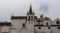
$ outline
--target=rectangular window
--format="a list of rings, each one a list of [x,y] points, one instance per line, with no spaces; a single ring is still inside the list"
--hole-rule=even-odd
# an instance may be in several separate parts
[[[60,27],[57,27],[57,29],[60,29]]]
[[[51,29],[49,26],[48,29]]]
[[[23,27],[25,27],[25,23],[23,23]]]
[[[59,21],[55,22],[58,24],[59,24]]]

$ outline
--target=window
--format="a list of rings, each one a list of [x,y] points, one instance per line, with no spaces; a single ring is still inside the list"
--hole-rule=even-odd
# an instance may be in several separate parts
[[[33,24],[33,21],[29,21],[29,24]]]
[[[57,29],[60,29],[60,27],[57,27]]]
[[[48,29],[51,29],[49,26]]]
[[[59,24],[59,21],[55,22],[58,24]]]
[[[33,19],[33,16],[31,16],[31,19]]]
[[[38,28],[41,29],[41,27]]]
[[[29,19],[30,21],[30,17],[29,15]]]
[[[23,27],[25,27],[25,23],[23,23]]]

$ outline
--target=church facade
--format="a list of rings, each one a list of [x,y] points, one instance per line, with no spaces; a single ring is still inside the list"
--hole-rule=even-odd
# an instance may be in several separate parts
[[[58,18],[53,21],[48,17],[44,17],[43,14],[39,16],[41,17],[39,19],[36,15],[35,17],[35,14],[32,10],[32,9],[31,5],[28,13],[27,11],[27,16],[11,16],[11,22],[6,22],[8,21],[2,22],[0,24],[0,33],[60,33],[60,19]]]

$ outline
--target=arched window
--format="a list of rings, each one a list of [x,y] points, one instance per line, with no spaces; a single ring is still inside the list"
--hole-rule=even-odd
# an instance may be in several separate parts
[[[31,19],[33,19],[33,16],[31,16]]]
[[[29,15],[29,19],[30,21],[30,17]]]

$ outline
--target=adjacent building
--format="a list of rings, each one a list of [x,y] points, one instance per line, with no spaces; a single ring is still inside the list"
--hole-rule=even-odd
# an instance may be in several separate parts
[[[0,22],[0,33],[10,33],[11,27],[11,22],[4,21],[6,22]]]

